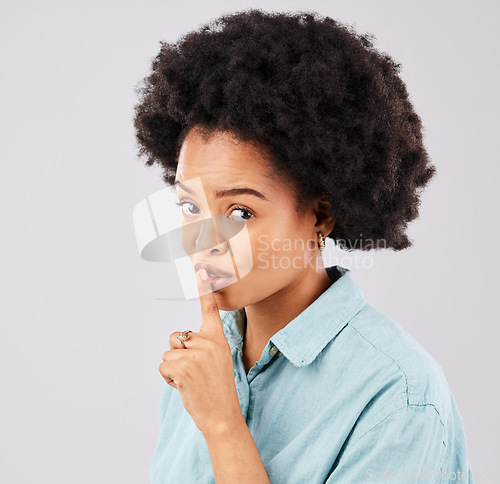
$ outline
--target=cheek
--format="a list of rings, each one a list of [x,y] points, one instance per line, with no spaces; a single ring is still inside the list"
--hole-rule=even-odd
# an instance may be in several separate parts
[[[304,233],[303,227],[297,226],[296,220],[289,217],[282,218],[264,231],[260,230],[258,233],[252,234],[252,246],[254,249],[254,271],[266,271],[270,277],[273,271],[272,277],[283,277],[277,273],[282,270],[288,272],[284,279],[289,279],[292,271],[299,271],[305,267],[305,262],[313,255],[310,242],[308,243],[307,237]]]
[[[227,286],[223,291],[218,292],[219,303],[231,307],[241,307],[263,299],[286,285],[300,272],[306,267],[305,263],[314,253],[303,228],[292,216],[278,216],[253,224],[245,224],[244,229],[230,239],[230,247],[240,280]]]
[[[273,224],[266,226],[262,223],[258,224],[245,224],[243,229],[230,239],[229,245],[233,258],[234,265],[237,271],[239,281],[234,288],[245,285],[245,290],[253,289],[251,292],[257,291],[259,287],[266,287],[269,277],[274,275],[269,273],[273,268],[264,261],[272,259],[274,254],[282,253],[281,247],[286,239],[290,236],[289,231],[286,227],[286,224]]]
[[[248,224],[244,224],[243,229],[230,239],[229,244],[232,255],[235,268],[239,279],[240,279],[248,275],[254,266],[255,262],[254,250],[253,248],[255,244],[251,232],[248,227]]]

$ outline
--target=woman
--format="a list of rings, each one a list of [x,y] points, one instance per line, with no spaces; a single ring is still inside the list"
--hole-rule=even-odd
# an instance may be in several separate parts
[[[406,224],[418,216],[419,194],[435,173],[423,144],[421,121],[398,74],[401,66],[374,48],[370,37],[315,12],[269,13],[254,9],[224,16],[171,44],[164,42],[139,93],[141,98],[134,111],[140,157],[146,154],[148,166],[158,162],[164,169],[164,181],[176,187],[183,240],[196,272],[202,312],[200,332],[174,331],[159,368],[165,382],[161,403],[161,433],[150,467],[151,483],[355,483],[373,480],[423,479],[427,482],[473,481],[467,457],[464,426],[441,368],[422,346],[390,318],[369,304],[345,267],[324,267],[321,252],[328,236],[343,250],[406,249],[413,245],[405,233]]]

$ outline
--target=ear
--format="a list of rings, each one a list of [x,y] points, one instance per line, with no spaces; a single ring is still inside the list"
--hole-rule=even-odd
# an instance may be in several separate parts
[[[333,214],[333,208],[326,195],[324,194],[312,200],[312,209],[316,219],[315,228],[315,232],[321,232],[325,237],[330,234],[334,227],[335,223],[335,218]]]

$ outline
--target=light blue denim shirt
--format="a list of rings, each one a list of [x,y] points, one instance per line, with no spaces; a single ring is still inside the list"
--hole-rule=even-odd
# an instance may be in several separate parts
[[[337,265],[327,268],[328,274],[335,282],[298,316],[270,338],[259,359],[247,375],[241,358],[246,319],[244,309],[220,312],[225,334],[232,350],[235,379],[241,410],[253,437],[272,484],[356,484],[364,482],[473,482],[467,452],[465,432],[461,417],[441,367],[413,337],[386,315],[366,302],[360,289],[353,280],[349,269]],[[215,483],[206,441],[184,408],[178,391],[164,382],[160,406],[160,435],[149,469],[151,484]]]

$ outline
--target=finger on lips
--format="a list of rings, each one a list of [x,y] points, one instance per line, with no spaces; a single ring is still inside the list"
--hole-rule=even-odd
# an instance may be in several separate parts
[[[197,283],[200,299],[202,314],[202,316],[212,313],[216,313],[219,317],[218,307],[212,289],[208,274],[205,269],[200,269],[197,273]],[[164,375],[167,359],[172,358],[174,354],[173,350],[178,349],[185,349],[184,347],[177,337],[181,332],[177,331],[172,333],[169,337],[170,351],[163,352],[162,359],[163,361],[160,365],[159,369],[166,382],[172,387],[177,388],[177,386],[172,378]],[[202,318],[202,324],[200,329],[210,327],[210,322],[207,323],[206,318]],[[184,353],[175,355],[175,358],[184,356]]]
[[[204,269],[200,269],[197,273],[202,282],[208,282],[209,278],[207,271]]]
[[[197,286],[201,302],[203,307],[203,300],[211,296],[213,297],[212,288],[207,271],[204,269],[200,269],[197,273],[196,279],[197,281]]]
[[[200,301],[202,316],[202,324],[200,329],[200,333],[201,332],[212,326],[209,321],[208,325],[205,318],[204,320],[203,316],[211,315],[215,315],[219,316],[219,310],[218,305],[209,280],[208,275],[205,269],[200,269],[197,273],[197,279]],[[206,280],[202,279],[204,273],[208,279]],[[207,319],[211,319],[211,317]]]

